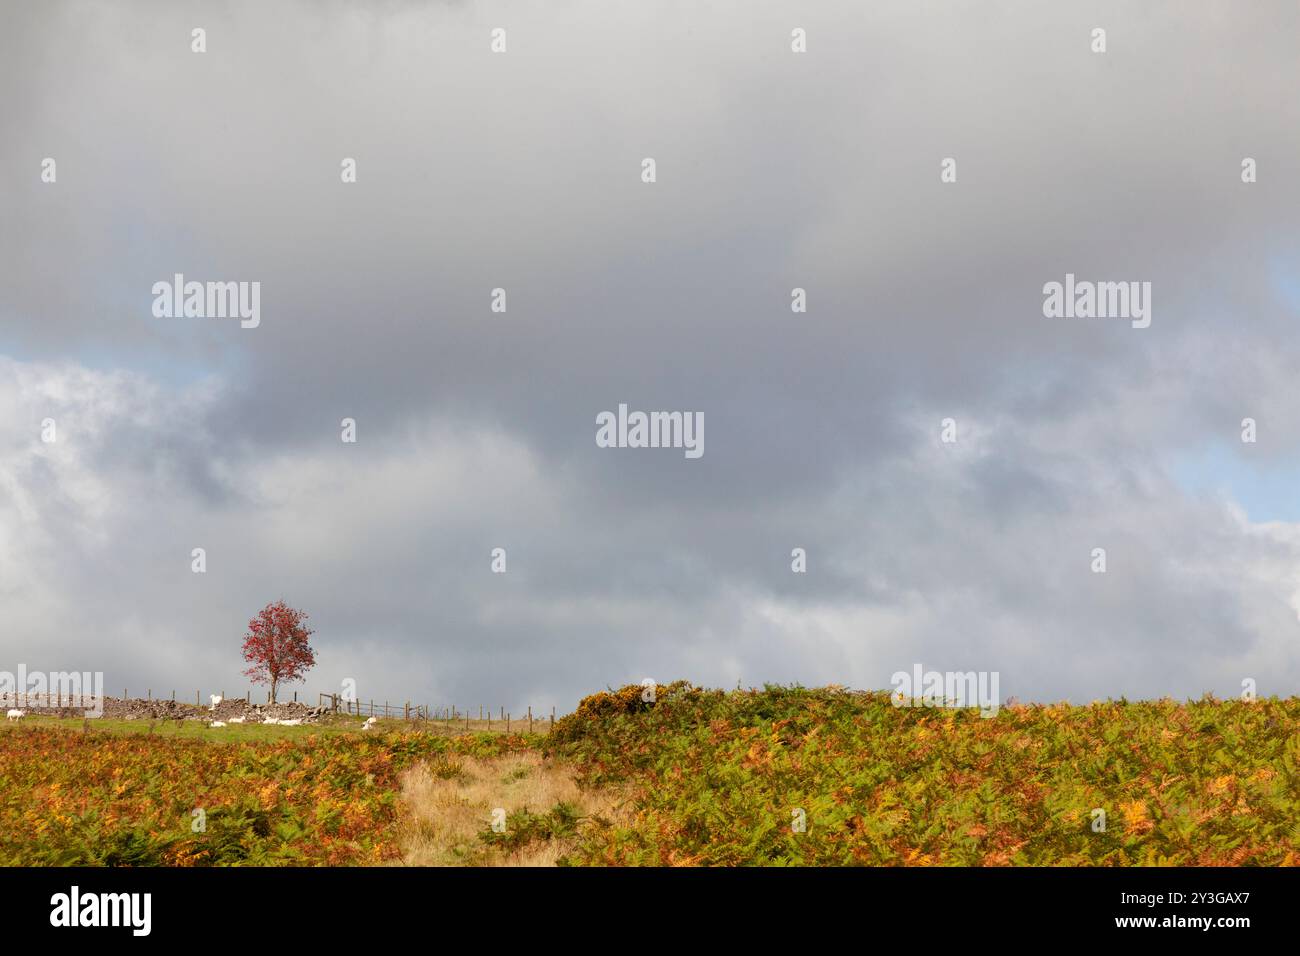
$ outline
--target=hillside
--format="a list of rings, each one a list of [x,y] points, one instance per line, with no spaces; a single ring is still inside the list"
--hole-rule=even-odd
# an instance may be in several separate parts
[[[652,705],[639,686],[589,696],[548,735],[457,733],[393,721],[382,733],[365,734],[352,726],[203,728],[188,722],[96,722],[26,719],[0,731],[0,865],[199,865],[425,864],[452,865],[1293,865],[1300,861],[1300,699],[1009,706],[988,720],[969,710],[894,707],[885,694],[780,687],[723,692],[679,683],[658,688]]]
[[[589,786],[632,785],[637,791],[635,824],[592,828],[573,857],[575,862],[624,864],[1001,865],[1293,865],[1300,860],[1300,700],[1154,702],[1008,707],[988,720],[969,710],[894,708],[885,695],[772,687],[761,691],[706,691],[680,684],[660,688],[653,708],[642,703],[638,686],[589,698],[556,728],[549,746],[578,767],[581,780]],[[793,832],[795,810],[805,811],[806,832]],[[1105,811],[1105,832],[1094,831],[1094,809]]]

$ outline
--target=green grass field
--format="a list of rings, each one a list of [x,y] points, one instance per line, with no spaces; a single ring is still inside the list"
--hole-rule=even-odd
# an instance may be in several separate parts
[[[91,732],[116,734],[153,735],[161,738],[194,739],[220,743],[248,741],[270,741],[301,738],[311,733],[346,733],[350,731],[359,732],[360,721],[353,719],[345,721],[331,718],[318,724],[290,727],[249,723],[230,725],[223,728],[208,728],[203,722],[194,720],[174,721],[139,719],[132,720],[99,718],[87,721]],[[20,721],[6,722],[0,726],[0,733],[22,733],[32,729],[56,729],[77,733],[83,730],[83,720],[41,716],[29,714]]]

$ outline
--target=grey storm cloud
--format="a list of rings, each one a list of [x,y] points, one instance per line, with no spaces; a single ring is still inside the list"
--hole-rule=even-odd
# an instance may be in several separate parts
[[[880,687],[910,665],[1001,671],[1003,693],[1031,698],[1232,694],[1251,676],[1265,693],[1294,693],[1299,677],[1300,528],[1184,487],[1177,462],[1204,450],[1293,465],[1300,441],[1298,305],[1300,116],[1294,4],[852,4],[340,4],[51,3],[5,7],[0,41],[0,369],[0,589],[7,611],[0,652],[31,667],[105,669],[110,686],[238,687],[238,636],[255,609],[280,596],[311,613],[321,651],[309,691],[357,677],[363,696],[568,708],[584,692],[649,676],[719,684],[801,681]],[[703,412],[706,454],[597,448],[595,416],[618,406]],[[263,322],[153,317],[151,286],[173,276],[261,282]],[[1152,283],[1153,323],[1043,317],[1043,285],[1065,277]],[[1245,416],[1261,422],[1257,447],[1237,442]],[[509,53],[489,52],[491,28],[508,30]],[[808,550],[808,574],[790,573],[791,548]],[[507,548],[509,572],[490,573],[491,548]],[[358,421],[357,445],[338,441],[342,418]],[[1108,574],[1090,573],[1090,552],[1107,548]],[[1259,183],[1240,182],[1244,156],[1258,160]],[[808,30],[808,53],[790,53],[794,26]],[[57,159],[57,184],[39,181],[42,158]],[[340,183],[342,158],[357,159],[358,182]],[[207,29],[208,52],[189,52],[194,26]],[[793,287],[807,289],[808,313],[790,312]],[[958,183],[939,183],[940,160],[952,156]],[[191,574],[190,549],[202,546],[209,572]],[[44,418],[59,422],[58,443],[39,442]],[[1107,53],[1090,52],[1092,28],[1107,29]],[[640,182],[642,158],[656,158],[658,182]],[[508,312],[488,310],[495,287],[507,289]],[[946,417],[958,422],[957,444],[938,440]]]

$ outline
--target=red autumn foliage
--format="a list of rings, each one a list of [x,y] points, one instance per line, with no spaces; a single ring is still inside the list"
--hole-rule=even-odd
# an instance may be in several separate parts
[[[305,672],[315,664],[314,653],[308,642],[309,636],[315,632],[304,624],[308,616],[304,612],[288,607],[282,600],[268,605],[249,622],[249,631],[243,644],[243,657],[252,665],[243,673],[256,683],[270,683],[272,702],[276,699],[277,686],[282,682],[305,680]]]

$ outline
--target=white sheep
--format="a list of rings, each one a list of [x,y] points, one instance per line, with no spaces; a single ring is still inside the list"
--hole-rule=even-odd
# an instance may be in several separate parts
[[[364,730],[369,730],[374,728],[377,724],[377,717],[372,716],[363,723],[362,728]]]
[[[26,710],[12,709],[7,710],[7,720],[12,721],[19,720],[26,715]]]
[[[285,726],[298,726],[302,724],[302,720],[297,718],[293,719],[287,719],[279,721],[280,725]]]
[[[245,722],[246,719],[243,715],[238,717],[233,717],[228,720],[228,723],[233,724],[241,724]]]
[[[214,711],[219,704],[223,701],[223,695],[210,695],[210,699],[211,703],[210,707],[210,711]]]
[[[222,728],[227,726],[225,722],[220,720],[211,721],[208,726],[211,728]]]
[[[265,725],[275,725],[280,723],[279,719],[272,717],[267,717],[261,722]]]

